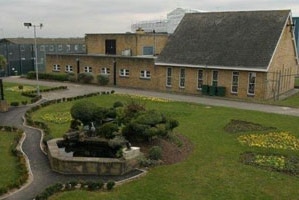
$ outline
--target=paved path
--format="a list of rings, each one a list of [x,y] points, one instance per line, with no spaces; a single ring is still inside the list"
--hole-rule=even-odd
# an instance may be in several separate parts
[[[70,97],[95,92],[116,90],[116,93],[127,94],[142,95],[146,96],[153,97],[165,98],[171,100],[179,101],[196,103],[213,106],[218,106],[235,108],[249,110],[253,110],[270,113],[284,114],[285,115],[299,116],[299,108],[294,108],[279,106],[269,105],[254,103],[235,101],[222,99],[214,97],[204,96],[198,96],[184,95],[162,92],[150,91],[146,90],[132,89],[113,87],[103,87],[92,85],[84,85],[71,83],[67,83],[44,81],[39,81],[39,85],[52,86],[57,86],[66,85],[69,89],[61,91],[56,91],[49,93],[44,93],[43,97],[47,99],[55,99],[65,97]],[[35,80],[30,80],[24,79],[17,77],[8,77],[3,79],[5,81],[33,84],[33,85],[37,84]]]
[[[22,117],[26,111],[31,105],[26,106],[21,106],[17,108],[11,108],[9,112],[4,113],[0,113],[0,125],[8,125],[17,127],[24,130],[26,134],[26,138],[23,144],[22,148],[28,157],[33,176],[32,182],[28,183],[21,191],[18,191],[8,196],[0,197],[0,199],[13,200],[24,200],[31,199],[50,185],[59,182],[64,182],[76,179],[89,180],[98,180],[99,176],[80,176],[62,175],[54,172],[50,169],[47,157],[42,152],[39,147],[41,136],[40,131],[22,125]],[[160,92],[112,87],[103,87],[91,85],[82,85],[78,84],[44,81],[39,81],[38,84],[48,86],[57,86],[66,85],[69,89],[61,91],[55,91],[47,93],[43,93],[44,100],[58,99],[64,97],[70,97],[95,92],[116,90],[116,93],[140,95],[163,98],[171,100],[198,103],[213,106],[219,106],[236,108],[240,109],[255,110],[263,112],[274,113],[288,115],[299,116],[299,109],[286,107],[275,106],[260,104],[226,100],[210,97],[205,97],[182,95]],[[7,82],[17,82],[21,84],[36,84],[36,80],[29,80],[16,77],[9,77],[2,79]],[[126,178],[127,177],[112,177],[117,181]],[[104,180],[112,179],[109,176],[105,177],[99,177]]]

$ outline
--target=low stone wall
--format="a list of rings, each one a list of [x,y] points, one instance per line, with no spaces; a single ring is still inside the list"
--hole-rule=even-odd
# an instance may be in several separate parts
[[[47,142],[48,148],[48,157],[52,170],[63,174],[100,175],[122,175],[127,173],[133,170],[138,166],[138,162],[137,157],[129,159],[104,158],[82,157],[76,157],[68,156],[57,147],[57,141],[62,140],[61,138],[57,138],[59,139],[54,139]]]

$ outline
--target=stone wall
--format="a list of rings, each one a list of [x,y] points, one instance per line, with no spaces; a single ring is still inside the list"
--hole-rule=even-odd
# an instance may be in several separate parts
[[[64,155],[57,145],[57,141],[62,140],[61,138],[57,138],[59,139],[54,139],[47,142],[48,146],[48,157],[52,170],[64,174],[70,174],[93,175],[122,175],[127,173],[135,169],[139,164],[136,158],[129,159],[127,160],[123,159],[107,158],[102,158],[80,157],[73,157]]]

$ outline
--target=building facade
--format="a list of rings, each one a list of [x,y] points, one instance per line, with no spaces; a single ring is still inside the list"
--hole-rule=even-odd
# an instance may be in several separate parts
[[[7,62],[7,66],[5,72],[7,76],[25,74],[30,71],[35,71],[35,61],[34,63],[35,54],[34,39],[30,38],[5,38],[0,40],[0,54],[5,56]],[[38,71],[45,72],[46,61],[45,61],[47,53],[65,53],[69,54],[78,53],[86,53],[86,49],[85,42],[83,38],[37,38],[37,55]]]
[[[185,94],[219,96],[232,98],[265,100],[270,99],[278,99],[282,94],[286,94],[294,88],[294,79],[297,74],[298,60],[290,10],[280,10],[276,11],[251,11],[231,12],[197,13],[186,14],[173,35],[148,33],[124,34],[86,34],[87,55],[81,55],[47,55],[47,72],[64,73],[73,73],[77,74],[86,72],[93,74],[95,78],[100,74],[109,76],[109,85],[114,86],[172,92]]]

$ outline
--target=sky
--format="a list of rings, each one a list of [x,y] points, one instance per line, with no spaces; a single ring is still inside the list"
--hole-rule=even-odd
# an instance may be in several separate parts
[[[27,28],[22,24],[29,22],[38,26],[41,22],[44,27],[36,29],[37,37],[83,37],[87,34],[94,33],[123,33],[131,31],[131,25],[139,21],[166,19],[168,13],[177,8],[195,9],[206,11],[232,11],[255,10],[266,10],[291,9],[293,17],[299,17],[299,0],[219,0],[215,1],[211,0],[0,0],[0,38],[25,37],[33,38],[34,34],[33,28]]]

